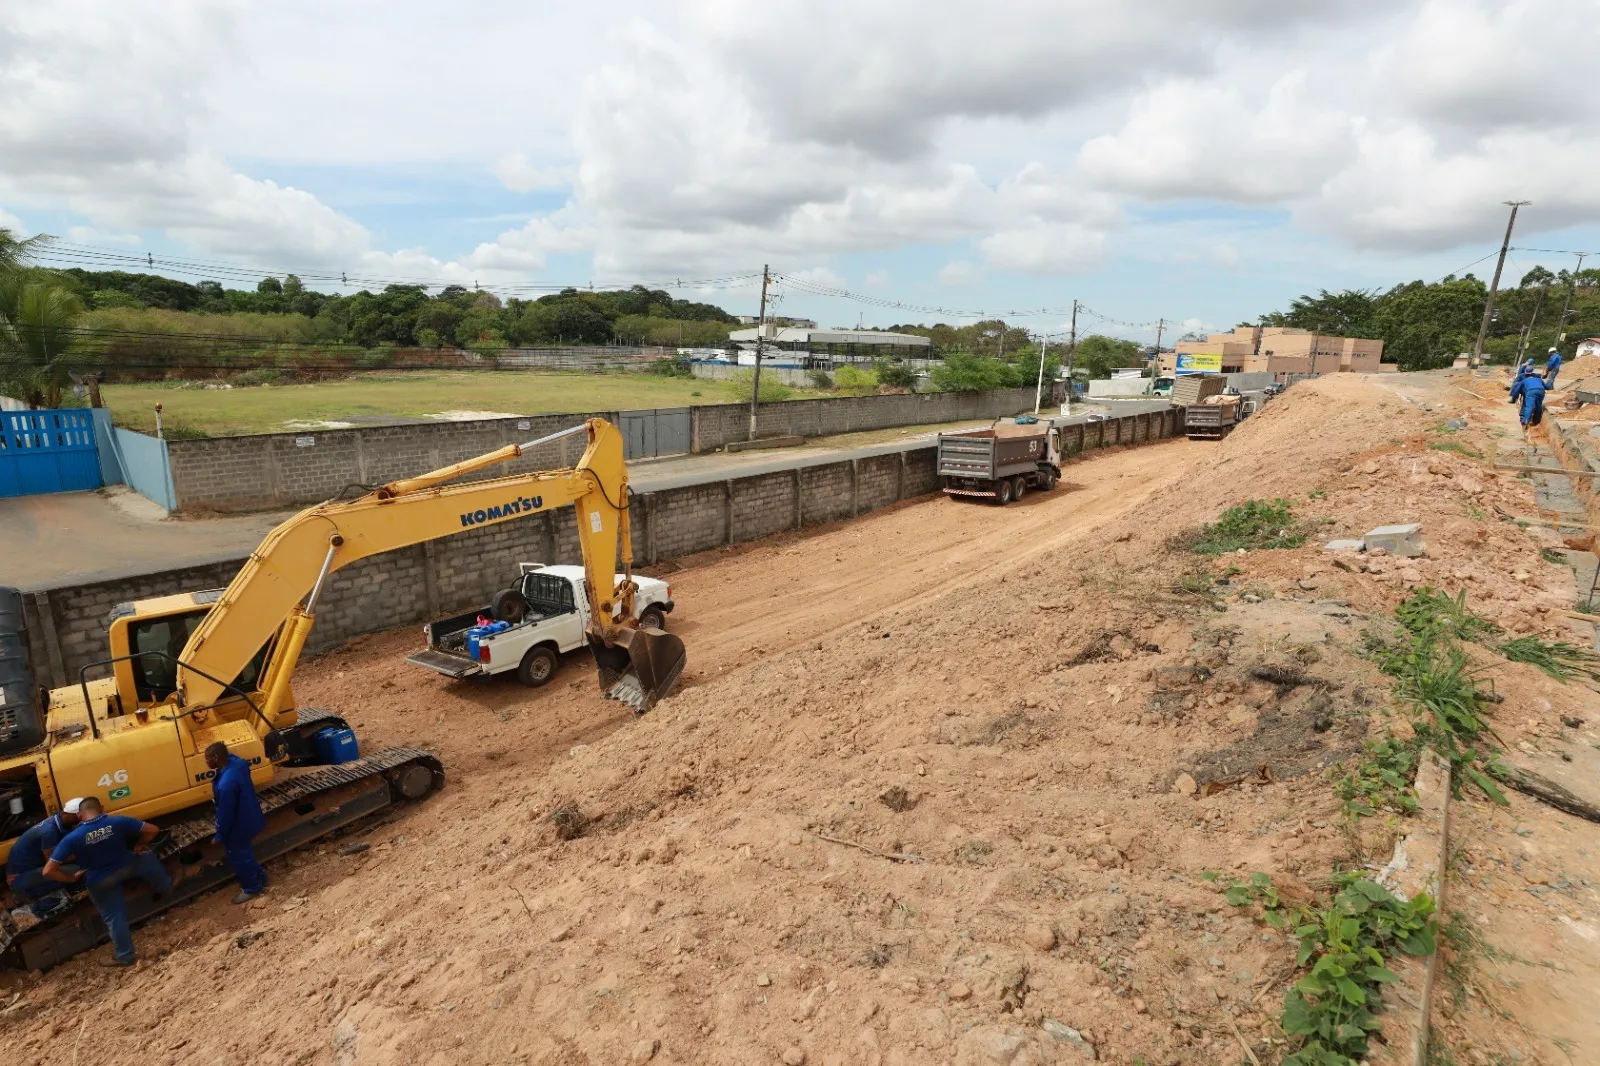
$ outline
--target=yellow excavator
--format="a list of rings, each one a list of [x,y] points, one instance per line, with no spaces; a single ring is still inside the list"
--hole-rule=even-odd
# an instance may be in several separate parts
[[[232,876],[212,838],[210,777],[203,752],[218,740],[249,762],[267,820],[255,849],[264,860],[330,834],[394,805],[423,798],[443,783],[443,767],[433,754],[394,747],[342,762],[327,740],[348,726],[332,712],[297,707],[291,682],[330,572],[374,554],[571,505],[575,510],[590,605],[588,637],[604,694],[644,712],[670,691],[686,661],[681,640],[635,621],[626,469],[622,435],[610,422],[595,418],[569,430],[304,510],[270,532],[225,590],[166,596],[117,606],[109,622],[109,657],[83,667],[78,684],[49,691],[34,688],[18,592],[0,587],[0,860],[23,830],[55,812],[71,797],[97,795],[109,812],[151,820],[163,828],[154,846],[178,884],[159,901],[141,887],[128,896],[129,918],[134,921],[227,881]],[[25,930],[0,909],[0,961],[32,969],[49,967],[105,939],[104,926],[86,900]],[[463,482],[459,479],[519,457],[539,445],[582,432],[588,447],[575,468]]]

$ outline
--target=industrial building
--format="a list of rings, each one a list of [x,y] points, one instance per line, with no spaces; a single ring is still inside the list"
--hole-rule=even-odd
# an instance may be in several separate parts
[[[1254,373],[1267,371],[1275,375],[1316,375],[1345,372],[1366,373],[1397,370],[1396,365],[1382,363],[1383,340],[1345,337],[1288,327],[1241,326],[1228,333],[1212,333],[1205,341],[1181,341],[1172,352],[1164,352],[1160,355],[1163,376],[1184,372]]]
[[[885,331],[776,326],[768,323],[762,345],[765,354],[786,365],[827,368],[838,365],[870,361],[878,358],[924,360],[933,356],[931,341],[926,337]],[[752,362],[757,339],[757,328],[731,331],[729,339],[741,351],[740,363]]]

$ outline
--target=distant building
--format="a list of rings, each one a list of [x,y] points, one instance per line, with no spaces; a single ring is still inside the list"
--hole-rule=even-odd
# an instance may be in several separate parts
[[[1241,326],[1228,333],[1211,334],[1205,341],[1181,341],[1171,353],[1163,352],[1161,358],[1162,374],[1171,375],[1177,371],[1180,356],[1188,356],[1184,363],[1200,365],[1221,363],[1216,372],[1227,373],[1271,372],[1275,375],[1294,374],[1298,375],[1348,372],[1367,373],[1395,370],[1394,365],[1381,364],[1383,341],[1375,339],[1349,338],[1288,327],[1253,327]]]
[[[817,323],[813,320],[808,319],[792,318],[781,316],[768,317],[768,324],[780,327],[791,327],[813,329],[817,328]],[[759,320],[757,316],[740,315],[736,318],[741,324],[750,325],[756,325]]]
[[[931,340],[921,336],[873,330],[819,329],[814,326],[776,326],[768,322],[763,345],[767,353],[790,360],[803,367],[824,367],[842,363],[870,361],[875,358],[928,358],[932,353]],[[756,345],[757,328],[732,331],[728,339],[741,350],[753,351]]]
[[[1574,356],[1578,357],[1591,356],[1600,357],[1600,337],[1590,337],[1579,342]]]

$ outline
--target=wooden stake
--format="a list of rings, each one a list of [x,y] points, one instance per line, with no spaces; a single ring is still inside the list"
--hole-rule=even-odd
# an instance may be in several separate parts
[[[1600,476],[1600,472],[1575,470],[1562,467],[1552,467],[1528,465],[1494,464],[1494,470],[1534,472],[1577,477],[1593,477]]]

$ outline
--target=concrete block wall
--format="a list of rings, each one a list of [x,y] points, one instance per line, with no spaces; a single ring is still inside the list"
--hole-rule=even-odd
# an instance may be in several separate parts
[[[633,496],[630,507],[636,564],[646,565],[796,528],[845,519],[938,489],[935,446],[930,446],[731,479],[717,479]],[[518,562],[581,563],[574,512],[568,507],[460,532],[454,536],[370,557],[335,572],[326,586],[308,649],[315,653],[362,634],[425,621],[487,603],[493,593],[515,581]],[[119,602],[227,586],[245,560],[239,559],[75,586],[25,590],[31,656],[39,682],[52,687],[76,682],[80,667],[106,657],[105,631],[111,609]],[[1181,412],[1130,416],[1082,426],[1067,442],[1083,451],[1112,443],[1177,436]]]
[[[269,434],[168,442],[173,482],[179,508],[229,512],[274,509],[329,500],[351,485],[375,485],[469,459],[509,444],[523,443],[578,425],[591,416],[617,421],[617,412],[541,415],[516,418],[283,434]],[[513,462],[495,468],[493,476],[574,465],[585,448],[580,435],[545,444]]]
[[[177,509],[235,512],[302,506],[331,499],[353,485],[375,485],[469,459],[509,444],[537,439],[597,416],[617,423],[619,411],[535,415],[517,418],[243,436],[167,442]],[[764,404],[759,411],[761,434],[815,436],[1008,415],[1033,408],[1032,389],[857,397]],[[690,450],[712,451],[748,437],[748,406],[736,404],[691,407]],[[496,475],[572,466],[582,455],[583,439],[575,436],[543,446],[513,463],[496,468]]]

